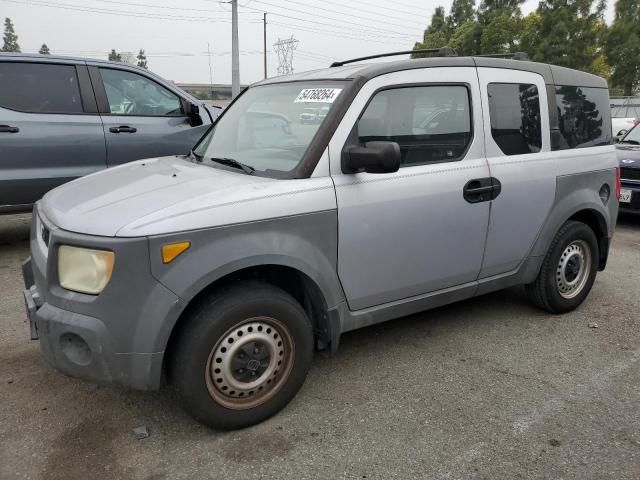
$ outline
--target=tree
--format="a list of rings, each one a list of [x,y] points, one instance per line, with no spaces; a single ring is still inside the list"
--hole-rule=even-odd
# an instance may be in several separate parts
[[[602,53],[602,47],[606,32],[606,27],[603,16],[606,5],[606,0],[599,0],[593,9],[594,0],[542,0],[537,10],[539,21],[536,44],[532,45],[533,51],[529,53],[534,60],[546,62],[571,68],[592,71],[597,60]]]
[[[521,15],[520,6],[526,0],[483,0],[478,9],[478,18],[481,24],[485,25],[491,22],[494,16],[504,13]]]
[[[8,52],[20,52],[20,48],[18,44],[18,37],[15,33],[13,24],[9,18],[5,18],[4,29],[3,46],[1,51]]]
[[[614,20],[608,32],[605,44],[605,53],[609,64],[613,66],[611,80],[613,86],[622,88],[625,96],[631,96],[640,85],[640,3],[636,0],[618,0],[615,6],[615,15]]]
[[[43,43],[38,53],[44,55],[50,55],[50,51],[48,46],[47,45]]]
[[[475,21],[469,21],[455,29],[449,40],[449,46],[453,47],[457,51],[459,55],[476,55],[481,53],[480,42],[482,34],[482,29],[479,23]]]
[[[475,19],[475,0],[453,0],[451,7],[449,16],[447,18],[448,29],[452,31]]]
[[[515,13],[510,13],[506,10],[499,11],[494,13],[490,22],[482,27],[480,46],[482,53],[491,54],[495,54],[515,52],[519,49],[519,39],[522,20],[518,6]]]
[[[148,69],[147,58],[143,49],[140,49],[139,53],[137,57],[137,66],[141,67],[145,69]]]
[[[121,62],[122,61],[122,57],[121,54],[117,53],[115,49],[112,49],[108,56],[108,60],[111,61]]]
[[[444,8],[440,6],[435,9],[434,15],[433,13],[430,24],[424,32],[423,38],[423,42],[416,42],[414,46],[414,50],[426,48],[439,48],[447,45],[449,38],[449,29],[447,25]],[[412,58],[418,58],[426,56],[425,54],[417,53],[412,54]]]

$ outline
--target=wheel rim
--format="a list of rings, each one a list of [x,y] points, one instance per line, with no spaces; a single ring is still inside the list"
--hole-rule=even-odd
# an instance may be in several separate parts
[[[285,383],[293,366],[294,352],[294,343],[288,329],[278,320],[267,317],[256,317],[247,320],[231,328],[223,334],[211,351],[207,361],[206,380],[208,391],[216,402],[228,408],[240,410],[253,408],[265,402],[276,394]]]
[[[591,250],[587,243],[581,240],[578,240],[571,243],[566,247],[561,256],[557,267],[556,276],[556,282],[559,294],[564,298],[569,299],[573,298],[579,294],[583,289],[589,277],[591,269]]]

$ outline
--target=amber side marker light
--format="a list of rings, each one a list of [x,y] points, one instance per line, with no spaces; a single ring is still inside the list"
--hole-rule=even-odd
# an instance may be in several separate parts
[[[191,244],[188,240],[183,242],[180,242],[168,244],[162,246],[162,255],[163,263],[167,264],[173,261],[177,257],[189,248]]]

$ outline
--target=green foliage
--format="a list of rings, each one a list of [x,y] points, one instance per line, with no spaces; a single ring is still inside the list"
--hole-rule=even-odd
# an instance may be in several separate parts
[[[112,49],[108,56],[108,61],[122,62],[122,56],[119,52],[118,54],[115,49]]]
[[[148,69],[147,58],[143,49],[140,49],[140,50],[137,57],[137,66],[141,67],[145,69]]]
[[[447,24],[449,30],[453,30],[462,26],[475,19],[475,0],[453,0],[450,11],[450,13],[446,20]]]
[[[43,43],[38,53],[44,55],[50,55],[50,51],[49,47],[45,44]]]
[[[512,14],[504,10],[493,14],[491,21],[482,28],[480,43],[480,48],[483,53],[507,53],[517,51],[519,44],[519,36],[522,20],[519,14],[519,8],[517,8],[517,13]]]
[[[18,37],[15,33],[13,24],[9,18],[5,18],[4,29],[3,46],[1,51],[6,52],[20,52],[20,48],[18,44]]]
[[[618,0],[615,6],[615,18],[608,32],[605,45],[606,59],[612,67],[611,84],[615,87],[622,88],[625,96],[631,96],[640,86],[640,3],[636,0]]]
[[[455,48],[459,55],[476,55],[482,53],[480,45],[482,34],[482,28],[478,22],[472,20],[465,23],[456,29],[451,36],[449,42],[449,46]]]
[[[435,9],[430,24],[424,32],[423,38],[423,42],[416,42],[413,49],[436,48],[442,47],[447,45],[449,38],[449,29],[447,25],[444,8],[440,6]],[[428,54],[414,53],[411,58],[418,58],[428,56]]]
[[[606,29],[603,18],[605,0],[600,0],[593,10],[594,0],[542,0],[539,5],[537,12],[540,20],[535,44],[531,45],[532,49],[529,53],[532,59],[572,68],[590,71],[594,63],[602,51]]]

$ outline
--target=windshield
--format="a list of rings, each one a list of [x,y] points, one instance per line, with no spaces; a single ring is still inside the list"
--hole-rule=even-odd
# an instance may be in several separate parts
[[[623,139],[623,142],[636,143],[640,144],[640,130],[637,126],[630,130],[627,134]]]
[[[301,82],[276,84],[253,87],[244,93],[223,115],[194,151],[198,155],[207,159],[214,158],[232,159],[254,168],[258,173],[271,171],[275,173],[289,172],[297,167],[317,131],[346,85],[346,81],[325,81],[321,82]]]

